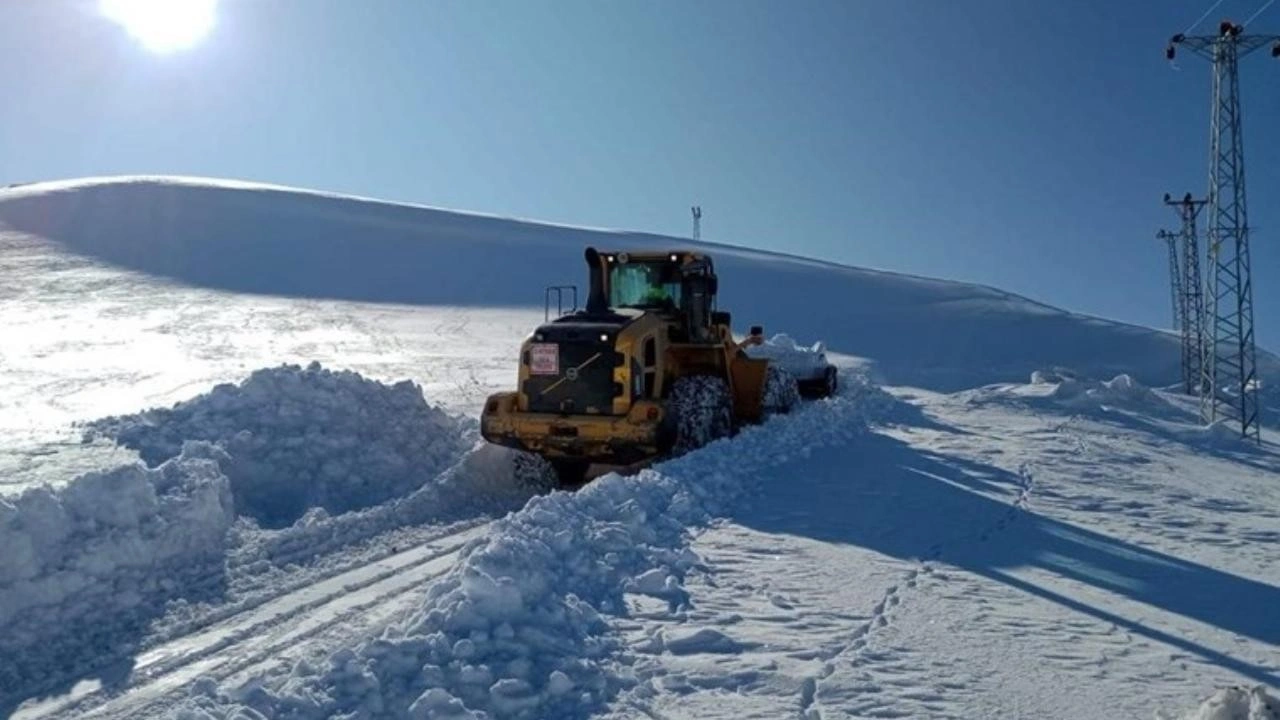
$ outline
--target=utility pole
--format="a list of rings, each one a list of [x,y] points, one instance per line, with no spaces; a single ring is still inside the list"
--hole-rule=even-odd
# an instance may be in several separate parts
[[[1181,363],[1185,392],[1190,395],[1200,395],[1203,387],[1205,341],[1203,280],[1200,267],[1197,219],[1207,200],[1195,200],[1190,192],[1180,200],[1174,200],[1166,192],[1163,203],[1175,209],[1181,221],[1181,230],[1177,236],[1168,238],[1170,254],[1171,272],[1180,277],[1177,284],[1178,308],[1175,312],[1181,320],[1179,325],[1182,356]],[[1180,248],[1176,249],[1174,243],[1181,239]],[[1180,266],[1176,271],[1174,265]]]
[[[693,220],[693,231],[692,238],[695,242],[700,241],[700,223],[702,215],[702,210],[700,206],[693,206],[691,209]]]
[[[1206,319],[1212,325],[1207,335],[1202,376],[1205,385],[1201,397],[1201,416],[1205,422],[1227,419],[1239,422],[1242,437],[1260,441],[1252,292],[1238,72],[1239,58],[1270,44],[1272,57],[1280,57],[1280,35],[1245,35],[1242,26],[1225,20],[1215,36],[1173,35],[1165,55],[1172,61],[1179,45],[1212,62],[1212,88],[1207,231],[1209,268]]]

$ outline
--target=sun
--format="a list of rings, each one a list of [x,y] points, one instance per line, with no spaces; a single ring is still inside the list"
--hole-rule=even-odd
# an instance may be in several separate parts
[[[119,24],[147,49],[159,53],[172,52],[192,47],[207,35],[214,25],[216,0],[100,0],[100,9],[103,15]]]

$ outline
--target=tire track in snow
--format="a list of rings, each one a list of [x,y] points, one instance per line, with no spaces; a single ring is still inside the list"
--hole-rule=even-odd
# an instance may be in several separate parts
[[[412,537],[409,542],[414,544],[409,548],[399,535],[404,528],[395,528],[367,537],[329,547],[330,543],[318,542],[313,538],[302,538],[306,546],[300,550],[267,557],[254,553],[247,556],[232,554],[227,561],[227,568],[238,568],[242,574],[252,570],[251,566],[267,561],[273,567],[303,566],[330,557],[338,558],[367,542],[372,546],[383,543],[390,543],[389,547],[371,552],[361,552],[353,559],[341,558],[341,562],[325,568],[320,572],[289,579],[269,578],[274,591],[264,595],[252,591],[257,587],[251,587],[247,598],[212,607],[209,612],[190,621],[179,624],[149,640],[139,651],[144,654],[154,647],[193,635],[215,625],[227,622],[297,591],[305,591],[335,577],[352,575],[361,569],[382,564],[417,548],[445,542],[488,524],[491,520],[485,519],[455,525],[438,534]]]
[[[129,687],[117,696],[110,696],[105,688],[95,685],[74,689],[67,695],[19,709],[9,720],[66,717],[140,717],[149,708],[201,677],[225,678],[278,656],[284,651],[394,601],[448,570],[466,543],[486,528],[482,524],[415,546],[375,563],[342,573],[278,596],[195,633],[178,637],[140,654],[134,662]]]

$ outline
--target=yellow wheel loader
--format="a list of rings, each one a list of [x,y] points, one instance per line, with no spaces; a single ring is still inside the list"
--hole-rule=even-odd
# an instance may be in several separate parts
[[[627,466],[689,451],[776,412],[787,412],[799,399],[796,380],[766,359],[749,358],[742,347],[761,339],[763,330],[757,326],[741,345],[732,338],[729,313],[716,310],[717,278],[711,257],[695,251],[638,252],[600,252],[590,247],[584,252],[589,271],[589,289],[585,309],[577,310],[575,286],[548,287],[545,322],[521,344],[517,390],[489,396],[480,423],[486,441],[523,451],[517,460],[517,472],[540,477],[521,480],[538,484],[578,485],[592,464]],[[569,288],[574,292],[573,309],[564,313],[562,299]],[[558,317],[551,318],[551,298],[555,293]]]

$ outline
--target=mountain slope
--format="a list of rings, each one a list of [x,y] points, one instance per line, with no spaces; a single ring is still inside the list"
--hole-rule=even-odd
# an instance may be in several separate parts
[[[537,306],[548,284],[583,284],[582,248],[590,243],[603,248],[691,246],[690,240],[646,234],[566,227],[252,184],[173,178],[111,178],[24,186],[0,192],[0,222],[12,229],[54,242],[68,250],[119,266],[206,287],[251,293],[427,305]],[[1177,340],[1167,333],[1067,312],[986,287],[849,267],[771,253],[703,243],[715,256],[723,279],[721,305],[732,311],[739,330],[757,322],[805,338],[822,338],[835,351],[872,359],[889,382],[952,390],[995,381],[1024,380],[1030,372],[1053,363],[1099,378],[1126,372],[1153,386],[1177,381]],[[1260,360],[1264,377],[1275,377],[1280,365],[1266,353]]]

